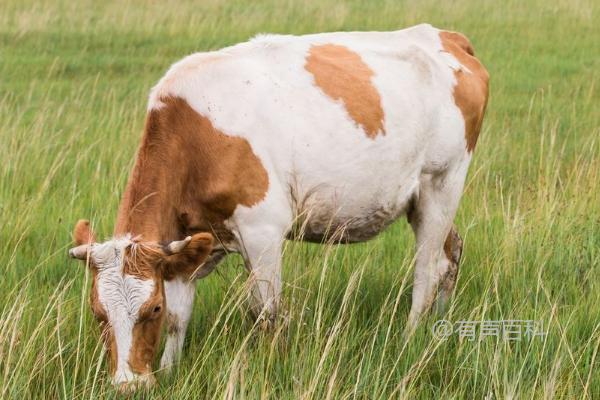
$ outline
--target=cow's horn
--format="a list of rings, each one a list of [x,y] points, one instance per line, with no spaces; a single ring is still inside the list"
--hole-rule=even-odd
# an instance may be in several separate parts
[[[174,241],[170,243],[166,246],[166,251],[169,255],[178,253],[182,251],[191,241],[192,240],[191,236],[189,236],[184,239],[178,241]]]
[[[85,260],[87,259],[88,250],[89,248],[89,244],[84,244],[70,249],[69,252],[69,256],[76,259]]]

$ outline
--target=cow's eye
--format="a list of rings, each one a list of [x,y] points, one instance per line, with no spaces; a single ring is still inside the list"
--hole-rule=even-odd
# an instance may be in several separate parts
[[[147,305],[144,309],[140,311],[140,318],[139,316],[140,321],[151,320],[153,320],[159,318],[162,314],[163,309],[163,305],[160,303],[156,303],[153,305]]]

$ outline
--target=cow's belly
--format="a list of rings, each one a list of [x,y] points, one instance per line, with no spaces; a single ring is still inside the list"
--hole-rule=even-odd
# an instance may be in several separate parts
[[[296,206],[297,210],[295,224],[287,238],[312,242],[350,243],[366,241],[376,236],[407,211],[411,201],[418,192],[418,181],[416,177],[397,186],[392,185],[379,187],[375,190],[359,185],[353,185],[342,188],[324,185],[318,189],[307,192],[305,196],[299,196],[301,200]]]

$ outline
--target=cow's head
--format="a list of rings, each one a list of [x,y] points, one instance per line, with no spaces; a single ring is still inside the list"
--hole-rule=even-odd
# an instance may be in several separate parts
[[[108,354],[112,382],[121,389],[130,389],[142,385],[152,385],[154,381],[152,366],[160,337],[162,324],[166,310],[163,280],[163,275],[167,266],[194,263],[201,265],[211,252],[213,239],[209,233],[200,233],[184,239],[166,244],[147,242],[129,235],[114,238],[102,243],[96,242],[96,236],[91,230],[88,221],[80,220],[76,225],[74,231],[74,240],[77,246],[68,251],[70,256],[84,261],[91,269],[93,276],[91,295],[91,306],[94,316],[100,324],[102,337]]]

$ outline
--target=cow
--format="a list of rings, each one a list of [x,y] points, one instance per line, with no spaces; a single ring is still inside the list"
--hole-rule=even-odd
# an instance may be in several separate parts
[[[208,275],[227,253],[241,253],[249,274],[251,310],[266,321],[274,321],[281,292],[281,253],[285,239],[335,243],[366,242],[402,216],[406,216],[417,238],[412,303],[406,327],[414,327],[428,308],[446,303],[455,286],[463,244],[453,222],[463,190],[466,174],[480,131],[488,97],[488,74],[465,35],[422,25],[391,32],[342,32],[302,35],[260,35],[246,42],[216,51],[193,54],[174,64],[150,92],[144,134],[120,205],[112,239],[99,243],[87,220],[77,222],[70,257],[86,261],[93,274],[91,308],[101,325],[113,383],[122,388],[134,388],[155,383],[152,366],[164,321],[168,335],[159,367],[168,371],[180,355],[195,296],[195,281]]]

